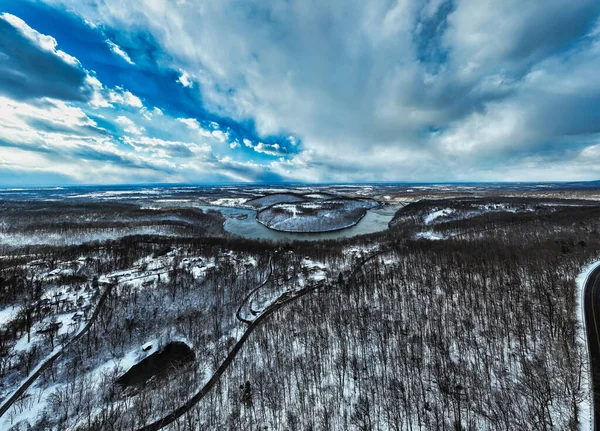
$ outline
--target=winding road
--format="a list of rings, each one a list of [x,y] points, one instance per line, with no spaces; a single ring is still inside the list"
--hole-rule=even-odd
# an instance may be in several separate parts
[[[197,393],[184,404],[172,412],[150,424],[138,429],[137,431],[157,431],[174,422],[186,413],[206,395],[220,379],[221,375],[225,372],[253,331],[272,314],[281,308],[290,303],[319,288],[328,286],[322,283],[318,283],[292,293],[292,296],[282,296],[253,320],[249,320],[241,317],[240,312],[241,308],[255,291],[264,285],[269,279],[272,273],[271,260],[269,264],[271,267],[268,278],[261,285],[251,291],[246,297],[238,309],[237,316],[239,320],[248,325],[247,329],[209,380]],[[380,250],[360,260],[350,274],[350,278],[354,278],[365,263],[380,255],[385,250]],[[335,286],[332,284],[327,287]]]
[[[600,430],[600,265],[588,275],[584,289],[584,300],[583,304],[584,312],[585,326],[587,331],[588,349],[590,360],[590,370],[592,378],[593,400],[593,413],[594,417],[593,422],[594,425],[593,430]]]
[[[5,400],[0,408],[0,418],[11,408],[15,401],[17,401],[44,371],[51,367],[57,358],[61,356],[70,346],[86,334],[95,322],[108,296],[112,289],[116,284],[114,283],[110,283],[102,294],[92,315],[84,327],[74,336],[59,350],[47,358],[42,364],[37,367],[36,371],[29,376],[12,395]]]
[[[209,381],[191,398],[184,404],[174,411],[162,418],[150,424],[139,429],[138,431],[153,431],[158,430],[172,423],[185,414],[207,394],[219,380],[221,376],[227,369],[242,347],[252,332],[269,316],[287,304],[301,297],[322,286],[320,283],[296,292],[295,295],[284,300],[278,300],[252,321],[241,319],[245,323],[250,322],[245,332],[229,353],[225,359],[214,373]]]
[[[253,320],[248,320],[241,316],[241,310],[252,295],[269,281],[273,271],[271,259],[269,263],[270,269],[266,280],[250,292],[243,301],[237,311],[236,316],[240,321],[248,325],[245,332],[234,346],[206,384],[189,400],[171,413],[150,424],[139,429],[138,431],[151,431],[158,430],[174,422],[186,413],[208,393],[219,380],[221,376],[227,369],[254,330],[272,314],[288,304],[319,288],[328,286],[324,283],[317,283],[281,297],[266,309]],[[118,283],[114,283],[107,286],[101,296],[93,313],[85,326],[60,349],[47,358],[19,387],[12,395],[5,400],[0,408],[0,417],[2,417],[36,380],[46,370],[74,343],[86,334],[95,322],[102,308],[112,289]],[[351,272],[350,278],[354,278],[365,263],[381,254],[381,250],[359,260]]]
[[[273,272],[272,258],[270,256],[268,266],[269,264],[269,272],[267,276],[263,282],[255,288],[248,293],[238,308],[236,314],[236,318],[240,321],[247,324],[252,324],[253,320],[247,319],[243,317],[241,313],[244,306],[248,303],[250,299],[257,291],[268,283]]]

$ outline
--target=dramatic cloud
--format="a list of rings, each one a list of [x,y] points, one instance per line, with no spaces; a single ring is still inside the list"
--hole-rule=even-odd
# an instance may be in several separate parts
[[[86,101],[91,97],[91,90],[86,84],[86,73],[76,59],[56,48],[57,44],[55,39],[50,36],[42,35],[30,27],[23,21],[17,17],[4,12],[0,17],[0,93],[22,100],[43,97],[50,97],[63,100]]]
[[[600,83],[596,78],[600,65],[600,3],[596,0],[495,1],[491,0],[390,0],[313,2],[250,1],[158,0],[104,1],[43,0],[65,22],[87,22],[90,39],[99,41],[92,52],[73,43],[73,52],[62,46],[67,37],[51,26],[52,20],[42,20],[46,30],[34,29],[13,14],[3,14],[0,25],[0,79],[0,92],[14,103],[66,103],[61,109],[79,109],[91,123],[71,113],[81,124],[60,124],[56,119],[26,117],[23,128],[13,125],[0,129],[3,145],[30,151],[53,148],[43,133],[71,134],[88,139],[105,139],[113,144],[111,164],[129,170],[119,178],[161,176],[171,180],[200,181],[215,172],[223,181],[427,181],[597,179],[600,171]],[[25,3],[36,12],[35,3]]]

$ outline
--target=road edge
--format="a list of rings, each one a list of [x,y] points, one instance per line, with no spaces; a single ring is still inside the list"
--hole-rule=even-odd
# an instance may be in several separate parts
[[[6,396],[0,404],[0,418],[10,411],[14,404],[35,382],[42,372],[51,367],[58,358],[84,335],[89,331],[95,322],[107,298],[111,291],[117,284],[109,284],[101,295],[91,316],[87,323],[59,348],[56,348],[41,361],[18,386],[14,391]]]
[[[577,303],[576,312],[579,323],[579,337],[584,346],[587,353],[587,361],[585,361],[585,371],[582,381],[583,392],[587,392],[588,396],[581,400],[578,405],[579,406],[581,418],[579,426],[579,431],[587,431],[594,430],[593,419],[594,415],[593,408],[593,401],[594,397],[593,390],[591,383],[591,376],[589,348],[587,336],[587,330],[585,318],[584,301],[585,287],[590,276],[593,271],[600,266],[600,260],[596,258],[593,262],[583,267],[581,271],[575,279],[577,291]]]

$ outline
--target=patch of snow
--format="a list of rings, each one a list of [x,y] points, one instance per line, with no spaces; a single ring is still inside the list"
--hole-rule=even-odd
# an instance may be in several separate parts
[[[72,232],[67,235],[55,232],[43,232],[30,234],[18,233],[10,233],[0,232],[0,244],[19,247],[30,245],[40,245],[44,244],[53,245],[75,245],[95,241],[115,240],[127,235],[157,235],[173,237],[175,234],[161,226],[146,226],[127,229],[123,229],[113,232],[92,231],[84,232]]]
[[[19,307],[15,305],[0,310],[0,327],[4,326],[5,325],[14,319],[17,315],[20,309],[20,307]]]
[[[252,257],[253,256],[249,256],[245,258],[244,263],[246,265],[254,267],[257,267],[257,262],[256,258]]]
[[[220,198],[209,202],[210,205],[221,206],[235,207],[243,204],[250,199],[247,198]]]
[[[302,267],[308,270],[309,274],[308,279],[314,282],[322,281],[327,279],[327,275],[326,271],[327,265],[319,262],[316,262],[307,257],[302,262]]]
[[[348,255],[356,257],[361,257],[367,254],[375,251],[379,249],[379,244],[374,244],[366,246],[354,246],[343,249],[342,253],[345,255]]]
[[[424,219],[424,223],[426,224],[430,224],[438,218],[445,216],[446,216],[455,212],[455,210],[450,208],[445,208],[447,209],[443,209],[432,212],[425,217]]]
[[[12,413],[8,415],[7,419],[4,424],[12,424],[26,420],[31,419],[35,419],[37,415],[45,406],[45,404],[41,406],[36,406],[42,402],[34,404],[30,409],[26,409],[22,412],[20,412],[16,415]],[[39,371],[39,370],[50,357],[55,354],[63,348],[59,346],[56,346],[53,351],[48,354],[43,360],[39,362],[37,366],[31,371],[29,375],[31,375]],[[15,392],[24,384],[21,383],[15,386],[13,391],[12,391],[4,397],[4,400],[7,400],[12,397]],[[16,408],[14,406],[10,409],[14,412]],[[24,382],[30,376],[28,376],[22,381]],[[0,429],[3,429],[0,425]],[[31,387],[29,390],[31,391]]]
[[[332,197],[331,195],[319,193],[312,193],[304,195],[304,197],[314,199],[328,199]]]
[[[203,279],[206,275],[207,270],[211,269],[216,267],[216,264],[214,262],[210,262],[204,265],[196,265],[191,268],[191,272],[193,277],[198,280]]]
[[[33,330],[30,338],[31,342],[26,341],[28,340],[26,332],[17,342],[13,348],[13,352],[15,353],[29,350],[29,346],[35,344],[36,337],[35,336],[33,332]]]
[[[420,232],[415,235],[415,238],[418,239],[437,240],[441,240],[446,238],[443,234],[434,232],[432,231],[423,231],[425,232]]]
[[[118,366],[118,368],[122,369],[124,373],[128,371],[132,367],[147,357],[158,351],[162,346],[160,337],[151,340],[147,342],[141,347],[136,348],[130,351],[120,358],[114,358],[103,365],[107,369],[111,369],[111,361],[113,368]],[[148,345],[152,346],[147,351],[143,351],[143,347]]]
[[[40,416],[46,410],[48,403],[48,397],[59,385],[54,385],[47,388],[40,389],[35,393],[31,393],[34,391],[28,391],[29,397],[23,401],[19,401],[20,405],[18,410],[13,406],[7,413],[5,417],[4,423],[0,423],[0,429],[29,429],[29,427],[20,428],[20,425],[30,424],[30,426],[36,423]]]

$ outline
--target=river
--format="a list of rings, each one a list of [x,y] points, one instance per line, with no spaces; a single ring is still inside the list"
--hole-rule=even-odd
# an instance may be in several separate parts
[[[253,239],[261,239],[275,241],[297,240],[310,241],[344,238],[350,237],[382,231],[388,228],[389,223],[400,206],[386,206],[370,210],[367,213],[357,224],[349,228],[331,232],[317,233],[293,233],[276,231],[269,229],[256,221],[256,211],[247,209],[218,206],[212,206],[204,205],[198,207],[204,210],[214,210],[222,213],[226,220],[224,224],[224,229],[232,234],[243,237]],[[246,215],[245,219],[238,219],[242,215]]]

